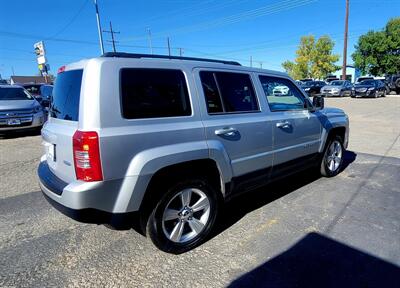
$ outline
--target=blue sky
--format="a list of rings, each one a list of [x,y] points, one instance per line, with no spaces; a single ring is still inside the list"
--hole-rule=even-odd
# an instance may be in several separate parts
[[[228,1],[216,0],[149,0],[145,1],[109,0],[98,0],[103,29],[108,29],[109,21],[120,34],[116,35],[118,51],[142,53],[150,53],[147,30],[151,29],[153,47],[156,54],[167,54],[167,39],[169,35],[173,54],[177,56],[181,47],[185,56],[216,58],[236,60],[248,66],[251,55],[253,60],[253,66],[261,66],[268,69],[282,70],[281,63],[288,59],[294,59],[297,46],[302,35],[312,34],[316,36],[329,35],[336,41],[335,52],[342,55],[345,6],[345,0],[232,0]],[[37,66],[33,49],[33,43],[44,39],[52,74],[56,72],[58,67],[71,62],[100,55],[94,5],[92,0],[38,0],[34,1],[20,0],[0,0],[0,73],[3,78],[10,77],[13,68],[16,75],[37,75]],[[348,55],[352,53],[358,36],[370,30],[382,29],[390,18],[400,16],[400,0],[350,0],[349,35]],[[110,52],[112,48],[109,42],[105,42],[105,50]],[[104,33],[104,40],[110,39],[109,34]],[[350,55],[347,61],[352,63]]]

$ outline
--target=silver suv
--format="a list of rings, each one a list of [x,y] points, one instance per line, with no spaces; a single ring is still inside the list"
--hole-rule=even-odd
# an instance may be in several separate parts
[[[0,85],[0,133],[8,132],[17,130],[28,129],[37,129],[38,132],[45,120],[45,115],[41,106],[37,100],[22,87],[11,85]]]
[[[323,176],[334,176],[341,170],[344,152],[348,142],[348,118],[342,110],[323,107],[323,98],[315,97],[313,103],[285,73],[246,67],[234,62],[182,57],[173,57],[119,53],[107,53],[101,57],[74,63],[59,69],[47,122],[41,132],[46,150],[38,169],[41,189],[50,203],[67,215],[80,221],[113,224],[133,214],[140,219],[141,227],[159,249],[172,253],[182,253],[200,244],[209,234],[223,202],[240,192],[251,190],[275,179],[316,165]],[[274,93],[279,86],[281,93]]]

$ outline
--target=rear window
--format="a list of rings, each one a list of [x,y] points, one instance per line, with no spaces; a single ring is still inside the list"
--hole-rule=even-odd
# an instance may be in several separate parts
[[[79,111],[79,105],[81,85],[82,80],[83,70],[72,70],[63,72],[57,75],[57,77],[53,91],[52,96],[52,101],[50,109],[50,113],[51,117],[66,120],[74,121],[78,121]]]
[[[207,105],[207,110],[209,114],[218,113],[253,112],[259,110],[257,101],[250,77],[248,74],[227,72],[221,72],[201,71],[200,76]]]
[[[150,69],[130,68],[121,70],[121,90],[122,112],[124,118],[131,119],[166,117],[188,116],[191,115],[191,110],[185,77],[182,71],[169,69]]]

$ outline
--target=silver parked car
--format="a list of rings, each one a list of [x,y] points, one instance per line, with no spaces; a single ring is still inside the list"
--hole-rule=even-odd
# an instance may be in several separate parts
[[[80,221],[115,224],[133,213],[139,218],[142,229],[158,248],[169,253],[181,253],[196,247],[205,240],[210,233],[222,204],[233,196],[306,168],[316,166],[323,176],[330,177],[339,173],[342,167],[345,150],[348,144],[349,122],[343,110],[323,107],[323,97],[314,97],[313,102],[285,73],[246,67],[234,62],[194,58],[118,53],[107,53],[101,57],[82,61],[60,68],[55,85],[48,119],[42,131],[45,148],[38,170],[41,189],[50,203],[67,215]],[[275,96],[277,89],[286,92]]]
[[[13,130],[28,129],[40,129],[46,119],[42,108],[38,101],[32,96],[22,87],[9,85],[0,85],[0,132],[4,132]]]
[[[350,81],[346,80],[333,80],[335,81],[331,81],[328,85],[323,86],[320,91],[321,95],[324,96],[336,96],[338,97],[351,96],[353,92],[352,91],[353,87]]]

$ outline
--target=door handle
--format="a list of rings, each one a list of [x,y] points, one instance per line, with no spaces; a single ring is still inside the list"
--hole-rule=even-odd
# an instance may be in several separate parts
[[[288,121],[284,121],[280,122],[277,122],[276,125],[277,128],[288,128],[292,126],[290,122]]]
[[[231,136],[235,135],[236,132],[238,132],[238,130],[232,127],[226,127],[224,128],[215,130],[215,135],[222,135]]]

